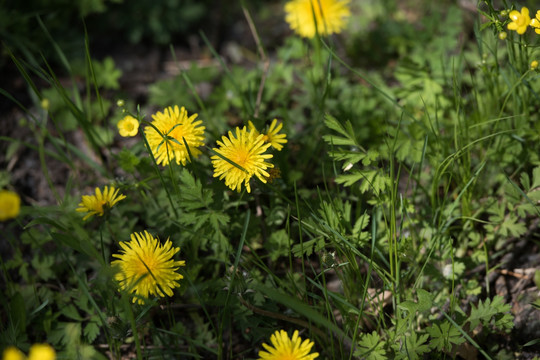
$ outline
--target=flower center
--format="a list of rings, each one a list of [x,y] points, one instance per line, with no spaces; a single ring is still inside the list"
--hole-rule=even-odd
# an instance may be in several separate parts
[[[243,167],[244,167],[247,162],[249,155],[248,151],[244,149],[238,149],[236,153],[231,160],[235,162],[237,164]]]
[[[172,143],[174,147],[180,147],[184,145],[184,141],[183,137],[185,137],[185,135],[181,125],[177,125],[171,132],[170,130],[169,136],[177,140],[175,141],[171,141],[171,145]]]
[[[146,278],[145,276],[145,280],[149,279],[149,281],[153,279],[152,275],[155,277],[156,276],[155,271],[156,264],[154,258],[147,256],[141,256],[138,262],[137,271],[138,275],[141,276],[148,274]],[[151,271],[152,274],[150,274]]]
[[[104,212],[104,206],[108,203],[107,200],[102,200],[97,202],[96,207],[97,212],[103,214]]]

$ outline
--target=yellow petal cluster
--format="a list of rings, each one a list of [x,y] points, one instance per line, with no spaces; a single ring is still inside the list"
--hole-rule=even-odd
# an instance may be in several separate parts
[[[139,127],[139,123],[138,120],[133,117],[129,115],[128,115],[118,122],[117,126],[119,131],[119,134],[123,137],[132,137],[137,135]]]
[[[122,194],[119,194],[119,190],[114,188],[113,186],[109,187],[105,186],[103,192],[98,188],[95,189],[95,195],[82,195],[82,201],[76,211],[81,212],[89,212],[83,219],[84,220],[88,219],[94,215],[103,216],[106,210],[111,208],[117,203],[122,200],[126,198],[126,196]]]
[[[155,295],[162,297],[174,295],[172,289],[181,285],[176,281],[183,278],[182,274],[177,273],[178,268],[185,265],[185,261],[176,261],[172,258],[181,248],[171,246],[172,242],[168,239],[163,246],[159,241],[146,231],[143,233],[131,233],[131,241],[127,242],[119,242],[122,249],[120,254],[112,254],[117,260],[112,261],[111,265],[117,266],[119,271],[116,275],[116,279],[119,283],[122,289],[135,294],[133,301],[143,305],[148,297]]]
[[[279,151],[281,151],[283,147],[283,144],[287,143],[286,134],[281,134],[280,132],[283,127],[283,123],[278,121],[278,120],[274,118],[268,129],[263,135],[263,141],[270,144],[274,148]],[[255,132],[256,135],[260,135],[254,124],[249,120],[248,124],[249,130]]]
[[[9,219],[16,218],[20,211],[20,206],[21,200],[18,194],[14,192],[7,190],[0,190],[0,221],[5,221]]]
[[[265,184],[269,175],[266,169],[273,168],[274,165],[265,161],[274,155],[265,153],[272,144],[263,142],[264,135],[260,134],[253,130],[247,130],[245,126],[241,129],[237,126],[235,135],[229,130],[228,137],[223,136],[221,141],[216,141],[219,147],[213,149],[217,155],[212,156],[211,158],[214,169],[214,177],[219,177],[220,180],[224,179],[226,184],[230,189],[240,191],[243,184],[248,192],[252,192],[249,182],[254,175]]]
[[[17,347],[11,346],[7,347],[3,352],[2,356],[2,360],[56,360],[56,353],[54,349],[50,345],[46,344],[35,344],[30,347],[29,353],[27,358]]]
[[[530,22],[530,26],[534,28],[535,32],[540,35],[540,10],[538,10],[535,17]]]
[[[289,338],[288,334],[283,330],[275,332],[270,338],[271,346],[263,342],[263,346],[266,351],[259,351],[259,360],[311,360],[315,359],[320,355],[317,353],[309,354],[314,344],[311,340],[307,339],[303,341],[298,335],[297,329],[293,334],[292,338]]]
[[[349,0],[291,0],[285,4],[286,21],[293,30],[302,37],[313,38],[316,33],[325,36],[335,33],[340,33],[345,26],[347,18],[350,16]]]
[[[523,7],[520,12],[514,10],[509,13],[509,17],[511,21],[507,26],[508,29],[516,31],[520,35],[524,34],[531,22],[531,17],[530,19],[528,7]]]
[[[152,153],[158,164],[168,165],[170,161],[175,160],[177,164],[185,165],[190,159],[190,155],[195,158],[201,154],[199,147],[204,145],[204,127],[201,120],[195,120],[199,114],[192,114],[191,117],[183,106],[180,110],[177,106],[166,108],[163,113],[159,112],[151,116],[154,120],[150,126],[146,126],[144,132]]]

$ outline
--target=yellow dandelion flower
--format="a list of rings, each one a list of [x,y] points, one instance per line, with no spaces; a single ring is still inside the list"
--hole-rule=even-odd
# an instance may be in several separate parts
[[[263,140],[264,135],[258,134],[252,130],[248,131],[244,126],[241,130],[238,126],[236,129],[236,138],[230,130],[229,137],[223,136],[221,141],[216,141],[220,149],[214,148],[213,150],[222,156],[215,155],[211,157],[214,168],[214,177],[219,177],[220,180],[225,179],[225,185],[234,190],[240,191],[243,182],[248,192],[251,192],[249,181],[253,175],[265,183],[269,175],[266,170],[273,167],[273,164],[264,161],[273,157],[273,154],[265,154],[265,151],[270,147],[269,143],[265,144]]]
[[[531,20],[528,8],[524,7],[521,9],[521,13],[516,10],[510,11],[509,17],[512,21],[507,25],[507,29],[516,31],[520,35],[524,34],[530,24]]]
[[[189,160],[189,154],[194,157],[198,157],[201,153],[199,147],[203,145],[205,127],[201,126],[202,120],[194,121],[199,114],[194,114],[188,117],[188,113],[183,106],[180,110],[177,106],[166,108],[163,113],[159,112],[151,116],[154,120],[151,126],[145,126],[145,135],[152,152],[158,164],[168,165],[171,160],[175,159],[177,164],[185,165],[187,160]],[[187,144],[189,151],[186,148],[185,144]]]
[[[24,355],[20,350],[13,346],[8,346],[3,352],[2,359],[5,360],[24,360],[25,356]]]
[[[270,339],[272,346],[270,346],[265,343],[262,344],[266,351],[259,351],[259,360],[311,360],[315,359],[320,355],[317,353],[309,354],[314,343],[308,339],[303,341],[298,335],[298,331],[297,330],[293,333],[292,340],[284,330],[274,332]]]
[[[111,265],[119,267],[119,271],[116,275],[116,279],[119,281],[121,289],[126,290],[137,295],[133,298],[133,302],[138,301],[139,304],[144,304],[144,300],[153,294],[162,297],[174,295],[172,289],[181,285],[176,281],[183,278],[182,274],[177,273],[178,268],[185,265],[185,261],[174,261],[173,256],[181,249],[177,247],[172,247],[172,243],[168,238],[164,245],[146,231],[143,233],[132,233],[130,242],[119,242],[122,249],[122,254],[113,254],[113,257],[120,259],[112,261]]]
[[[133,117],[129,115],[128,115],[118,122],[117,126],[119,131],[119,134],[123,137],[132,137],[137,135],[139,127],[139,123],[138,120]]]
[[[56,354],[54,348],[47,344],[35,344],[31,346],[28,357],[28,360],[55,360],[56,358]]]
[[[12,218],[16,218],[20,211],[20,206],[21,200],[18,194],[14,192],[7,190],[0,190],[0,221],[4,221]]]
[[[325,36],[335,33],[340,33],[345,26],[346,20],[350,15],[349,0],[291,0],[285,4],[286,20],[290,27],[298,34],[303,37],[311,38],[315,36],[316,32]]]
[[[82,195],[82,201],[76,211],[81,212],[87,212],[89,213],[82,219],[85,220],[95,215],[103,216],[106,210],[114,206],[118,202],[126,198],[126,196],[118,193],[119,190],[111,186],[109,189],[106,185],[103,190],[103,194],[99,188],[95,188],[95,195]]]
[[[535,17],[530,22],[530,26],[534,28],[535,32],[540,35],[540,10],[538,10]]]
[[[278,125],[278,119],[274,119],[271,124],[267,132],[263,136],[263,141],[266,143],[270,143],[271,147],[272,147],[279,151],[283,148],[283,144],[287,143],[286,134],[279,134],[279,133],[283,127],[283,123],[280,122]],[[260,135],[254,124],[249,120],[248,124],[249,130],[255,132],[256,135]]]
[[[530,69],[532,70],[536,70],[538,68],[539,64],[540,63],[536,60],[533,60],[530,65]]]

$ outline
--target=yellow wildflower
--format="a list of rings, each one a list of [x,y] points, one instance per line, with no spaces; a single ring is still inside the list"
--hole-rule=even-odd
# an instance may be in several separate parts
[[[174,261],[173,256],[181,249],[177,247],[172,247],[172,243],[168,238],[163,246],[159,241],[146,231],[143,233],[132,233],[130,242],[119,242],[122,249],[122,254],[113,254],[112,256],[119,259],[112,262],[111,265],[116,265],[120,268],[115,278],[119,281],[121,288],[137,295],[138,296],[133,298],[133,302],[138,301],[139,304],[144,304],[144,300],[151,295],[158,295],[162,297],[174,295],[172,289],[181,285],[176,281],[184,277],[177,273],[178,268],[185,265],[185,261]]]
[[[292,340],[284,330],[274,332],[270,339],[272,346],[270,346],[265,343],[262,344],[266,351],[259,351],[259,360],[311,360],[315,359],[320,355],[317,353],[309,354],[314,343],[308,339],[303,341],[298,335],[298,331],[297,330],[293,333]]]
[[[516,31],[520,35],[524,34],[530,24],[531,20],[528,8],[522,6],[521,13],[516,10],[510,11],[509,17],[512,21],[507,25],[507,29]]]
[[[302,37],[313,38],[317,32],[322,35],[326,36],[335,33],[340,33],[345,26],[346,20],[350,15],[349,0],[291,0],[285,4],[286,20],[291,28]]]
[[[95,195],[82,195],[82,201],[76,211],[81,212],[89,212],[83,219],[84,221],[94,215],[104,216],[103,215],[107,209],[112,207],[118,202],[126,198],[126,196],[122,194],[118,194],[118,190],[111,186],[109,189],[106,185],[103,192],[103,194],[99,188],[95,188]]]
[[[20,350],[13,346],[10,346],[3,350],[2,360],[24,360],[25,356],[24,355]]]
[[[56,354],[54,348],[47,344],[35,344],[33,345],[32,345],[29,351],[28,360],[55,360],[56,358]]]
[[[239,192],[243,183],[249,193],[251,190],[249,182],[252,176],[255,176],[265,183],[269,175],[266,169],[273,168],[273,164],[264,161],[273,157],[273,154],[265,154],[265,151],[271,146],[270,143],[264,143],[262,134],[258,134],[252,130],[248,131],[245,126],[241,129],[236,127],[236,136],[229,130],[228,137],[223,136],[221,141],[217,141],[219,148],[212,149],[222,156],[216,155],[212,156],[212,163],[214,167],[214,177],[219,177],[220,180],[224,178],[226,186]]]
[[[263,132],[263,141],[266,143],[270,143],[271,147],[272,147],[279,151],[283,148],[283,144],[287,143],[286,134],[279,134],[280,131],[283,127],[283,123],[280,122],[278,125],[278,119],[274,119],[270,125],[269,130],[264,134]],[[249,130],[255,132],[256,135],[260,135],[254,124],[249,120],[248,124]]]
[[[536,70],[538,68],[539,64],[540,63],[536,60],[533,60],[530,65],[530,69],[532,70]]]
[[[118,122],[117,126],[119,131],[119,134],[123,137],[132,137],[137,135],[139,127],[139,123],[138,120],[133,117],[129,115],[128,115]]]
[[[155,158],[158,164],[168,165],[171,160],[176,159],[176,163],[185,165],[190,153],[194,157],[198,157],[201,153],[199,147],[203,145],[205,128],[200,120],[196,121],[198,114],[194,114],[188,117],[188,113],[184,107],[179,109],[177,106],[166,108],[163,113],[159,112],[151,116],[154,120],[151,126],[145,127],[145,133],[148,143]],[[186,147],[186,143],[189,149],[189,153]]]
[[[18,194],[14,192],[7,190],[0,190],[0,221],[4,221],[12,218],[16,218],[20,211],[20,206],[21,200]]]
[[[538,10],[535,17],[530,22],[530,26],[534,28],[535,32],[540,35],[540,10]]]

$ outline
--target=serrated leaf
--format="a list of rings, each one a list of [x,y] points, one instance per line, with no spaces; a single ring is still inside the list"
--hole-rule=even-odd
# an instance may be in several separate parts
[[[352,125],[349,121],[347,121],[345,127],[336,119],[332,115],[327,114],[324,121],[326,126],[331,129],[337,132],[343,136],[342,140],[346,142],[341,145],[347,145],[359,147],[359,144],[357,144],[356,139]]]
[[[425,344],[430,335],[425,334],[418,337],[417,332],[413,332],[404,337],[403,335],[403,340],[398,343],[392,345],[392,347],[395,351],[395,359],[399,360],[404,359],[417,360],[423,358],[422,355],[430,351],[429,346]]]
[[[208,207],[212,200],[213,192],[209,189],[203,189],[200,181],[194,178],[192,174],[187,169],[182,169],[180,176],[181,189],[180,198],[180,206],[187,211]]]
[[[459,345],[466,341],[463,337],[459,330],[452,326],[446,319],[443,323],[439,324],[435,323],[431,326],[426,329],[427,333],[430,335],[431,339],[429,346],[433,349],[440,351],[448,351],[452,348],[452,344]]]
[[[473,329],[477,327],[481,323],[485,326],[489,325],[492,319],[493,318],[498,315],[494,325],[499,328],[508,328],[509,324],[513,320],[513,316],[509,314],[510,309],[510,305],[504,304],[502,296],[497,295],[492,300],[488,298],[485,302],[479,301],[478,306],[472,305],[470,315],[467,321],[470,322],[470,328]]]
[[[84,328],[84,335],[89,343],[91,343],[96,339],[100,332],[100,329],[97,323],[93,322],[89,322]]]
[[[324,238],[312,239],[314,240],[305,241],[300,244],[295,244],[292,248],[292,252],[295,257],[301,257],[303,253],[305,256],[309,256],[315,251],[319,251],[324,248],[325,244]]]
[[[367,360],[383,360],[387,359],[386,352],[384,348],[385,343],[380,337],[375,330],[370,334],[363,334],[358,344],[358,348],[355,352],[355,356]]]
[[[537,167],[533,169],[532,178],[532,184],[530,188],[533,189],[540,187],[540,166]]]
[[[369,214],[365,213],[364,213],[357,219],[354,226],[352,230],[352,235],[356,237],[359,233],[367,227],[368,227],[370,218]]]

